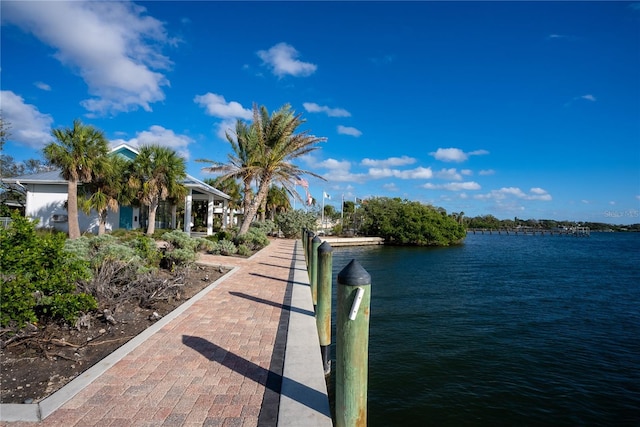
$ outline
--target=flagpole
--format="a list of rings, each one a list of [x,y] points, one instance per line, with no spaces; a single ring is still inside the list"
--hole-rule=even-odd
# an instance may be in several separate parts
[[[322,205],[321,224],[321,230],[324,231],[324,206],[325,196],[325,192],[323,191]]]

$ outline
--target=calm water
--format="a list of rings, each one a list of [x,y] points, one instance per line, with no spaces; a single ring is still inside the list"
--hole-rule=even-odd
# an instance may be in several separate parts
[[[381,247],[335,248],[333,260],[335,293],[337,273],[352,259],[357,259],[372,276],[372,292],[369,358],[368,426],[541,426],[640,425],[640,233],[593,233],[590,238],[543,236],[469,235],[463,246],[437,249]]]

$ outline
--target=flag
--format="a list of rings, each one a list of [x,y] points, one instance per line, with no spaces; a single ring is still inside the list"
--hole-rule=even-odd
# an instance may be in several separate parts
[[[330,195],[329,195],[325,192],[323,192],[323,198],[330,199],[331,199]]]
[[[308,188],[309,185],[307,180],[306,180],[302,178],[297,177],[296,182],[297,185],[300,185],[305,188]]]

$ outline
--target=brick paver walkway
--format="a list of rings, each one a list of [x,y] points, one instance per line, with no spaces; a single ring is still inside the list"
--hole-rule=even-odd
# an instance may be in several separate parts
[[[282,307],[288,305],[290,275],[295,241],[278,239],[250,259],[203,256],[202,261],[241,267],[184,312],[153,335],[40,423],[8,423],[9,426],[161,426],[266,426],[276,424],[288,314]]]

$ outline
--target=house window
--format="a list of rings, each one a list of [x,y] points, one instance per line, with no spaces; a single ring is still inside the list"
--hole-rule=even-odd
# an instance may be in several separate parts
[[[171,215],[172,206],[170,202],[166,201],[161,201],[156,211],[155,226],[156,229],[170,229],[172,224],[171,221],[172,218]],[[140,224],[142,228],[148,228],[149,206],[142,206],[140,210]]]

